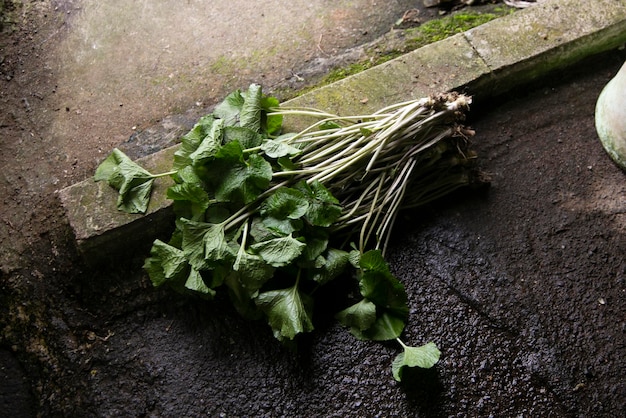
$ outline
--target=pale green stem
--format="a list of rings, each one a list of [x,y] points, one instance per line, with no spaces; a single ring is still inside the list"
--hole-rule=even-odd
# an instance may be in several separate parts
[[[367,225],[373,213],[375,208],[375,204],[377,199],[380,194],[384,180],[384,176],[380,176],[379,185],[376,190],[375,194],[370,211],[364,221],[363,225],[361,229],[359,241],[359,249],[362,253],[365,248],[365,242],[370,238],[366,234]]]
[[[242,233],[242,240],[240,248],[237,254],[236,260],[233,264],[233,270],[238,270],[238,267],[241,261],[242,256],[245,252],[245,246],[246,248],[249,221],[244,222],[244,229]]]
[[[157,179],[155,178],[159,178],[173,175],[179,172],[176,169],[175,171],[171,171],[157,174],[151,174],[151,177]]]

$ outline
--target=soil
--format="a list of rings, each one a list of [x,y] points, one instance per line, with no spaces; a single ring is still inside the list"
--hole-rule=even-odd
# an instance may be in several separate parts
[[[48,133],[44,111],[67,112],[64,108],[54,109],[55,76],[46,66],[47,40],[63,32],[73,2],[33,2],[21,12],[20,24],[2,35],[0,114],[0,371],[0,415],[16,417],[47,416],[426,416],[542,416],[611,417],[626,409],[626,202],[626,174],[610,161],[597,139],[593,122],[594,104],[600,91],[626,59],[625,51],[614,51],[557,74],[540,84],[504,97],[476,101],[468,122],[477,132],[475,143],[483,169],[492,175],[489,191],[458,193],[422,210],[402,214],[388,259],[395,274],[406,284],[412,311],[403,340],[415,345],[435,340],[443,354],[437,366],[429,371],[411,371],[401,385],[393,380],[389,367],[399,348],[395,345],[357,341],[325,313],[342,306],[331,287],[315,331],[301,340],[295,351],[278,344],[264,325],[243,320],[221,299],[209,303],[153,289],[140,269],[147,248],[128,249],[128,258],[113,260],[109,268],[88,269],[79,256],[54,191],[92,175],[98,156],[94,148],[109,146],[95,135],[84,138],[71,154]]]

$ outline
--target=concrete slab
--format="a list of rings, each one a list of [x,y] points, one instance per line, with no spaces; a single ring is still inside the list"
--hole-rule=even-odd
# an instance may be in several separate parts
[[[412,52],[387,63],[296,98],[287,104],[297,106],[310,106],[345,115],[368,113],[385,105],[442,91],[465,89],[474,95],[485,96],[499,94],[545,75],[551,71],[571,65],[585,57],[614,48],[626,42],[626,0],[601,0],[590,2],[583,0],[548,0],[538,5]],[[76,235],[79,249],[87,254],[97,247],[100,254],[112,237],[119,237],[130,224],[134,231],[151,230],[137,227],[144,219],[149,222],[163,210],[167,210],[169,203],[155,190],[149,217],[121,215],[111,208],[115,198],[103,191],[101,186],[89,179],[61,191],[60,198],[67,212],[69,222]],[[167,157],[168,151],[140,159],[140,164],[147,166],[167,164],[172,161],[158,162],[161,157]],[[286,129],[293,130],[303,127],[286,120]]]
[[[368,114],[394,102],[398,102],[427,96],[433,94],[458,89],[489,74],[490,70],[462,33],[429,45],[371,69],[310,92],[289,101],[287,105],[319,108],[333,113],[345,115]],[[305,128],[302,124],[285,118],[286,129],[297,130]]]
[[[619,47],[626,42],[626,2],[611,0],[586,1],[576,0],[559,0],[557,1],[545,1],[514,15],[506,16],[465,32],[464,35],[492,72],[493,77],[479,89],[481,95],[502,93],[515,85],[519,85],[539,78],[554,69],[566,67],[590,55]]]
[[[64,189],[60,193],[60,197],[71,225],[80,250],[86,254],[90,254],[99,259],[109,257],[125,250],[108,243],[124,242],[124,249],[148,236],[156,236],[163,228],[166,220],[171,218],[170,203],[166,198],[166,189],[174,183],[169,177],[155,179],[151,199],[145,214],[140,216],[119,211],[116,206],[117,192],[105,182],[94,182],[91,178]],[[166,172],[170,169],[176,147],[170,147],[141,160],[142,166],[152,173]]]

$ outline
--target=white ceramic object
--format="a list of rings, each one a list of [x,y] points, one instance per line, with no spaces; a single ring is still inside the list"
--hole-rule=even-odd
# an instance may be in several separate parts
[[[614,78],[605,86],[600,95],[597,102],[595,112],[595,124],[598,135],[605,149],[610,156],[622,169],[626,170],[626,62]]]

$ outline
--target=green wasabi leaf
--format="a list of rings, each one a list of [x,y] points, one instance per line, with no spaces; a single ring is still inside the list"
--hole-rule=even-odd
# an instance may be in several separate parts
[[[222,140],[224,144],[229,142],[236,141],[240,143],[242,148],[245,149],[254,148],[260,146],[263,140],[263,136],[256,132],[248,128],[241,127],[237,126],[228,126],[224,127]]]
[[[394,315],[403,320],[408,316],[408,299],[403,285],[390,272],[388,266],[379,250],[373,250],[365,253],[361,256],[360,265],[362,272],[359,283],[360,293],[366,298],[382,308],[389,311]]]
[[[195,151],[211,129],[212,126],[215,119],[212,115],[208,115],[199,119],[199,120],[190,131],[181,138],[181,145],[174,155],[174,160],[173,167],[175,170],[179,170],[186,166],[191,165],[192,161],[189,156]]]
[[[213,224],[209,226],[204,235],[204,242],[205,260],[212,262],[219,263],[226,259],[232,260],[233,256],[232,248],[228,245],[228,241],[226,240],[224,226],[223,224]]]
[[[324,122],[319,125],[319,129],[321,130],[325,130],[340,129],[341,127],[342,126],[337,123],[329,120]]]
[[[202,181],[209,193],[214,192],[225,181],[224,176],[230,169],[244,165],[244,161],[243,150],[240,143],[236,141],[232,141],[218,147],[212,157],[199,164],[194,165],[194,172]]]
[[[372,250],[366,252],[361,255],[359,263],[359,267],[365,272],[371,271],[380,273],[385,274],[391,274],[387,263],[379,250]]]
[[[205,213],[205,221],[209,223],[217,224],[222,223],[226,221],[230,215],[230,211],[220,203],[212,202]]]
[[[120,190],[120,194],[118,198],[117,205],[118,209],[124,212],[133,214],[137,213],[142,214],[147,211],[153,186],[154,179],[144,179],[136,177]]]
[[[301,220],[295,220],[287,218],[283,219],[280,219],[269,216],[262,217],[263,224],[270,230],[273,232],[274,236],[286,236],[291,234],[302,229],[304,224]]]
[[[395,315],[403,319],[408,316],[408,305],[407,296],[403,286],[395,277],[378,272],[369,271],[362,274],[359,284],[360,291],[363,297],[367,298],[377,305],[390,311]]]
[[[191,265],[198,270],[205,270],[212,266],[234,258],[234,254],[225,237],[224,224],[213,224],[188,220],[183,218],[178,221],[181,226],[183,236],[182,241],[182,247],[186,257]]]
[[[298,168],[298,165],[293,162],[289,157],[279,157],[277,160],[278,165],[281,169],[286,171],[290,171],[294,170]]]
[[[309,332],[313,330],[312,315],[313,301],[311,297],[299,291],[297,284],[292,287],[284,289],[269,291],[260,293],[256,300],[256,304],[267,316],[275,337],[280,340],[288,339],[291,340],[298,334],[304,332]]]
[[[145,213],[149,203],[151,191],[155,176],[150,173],[134,162],[120,150],[115,148],[107,158],[100,164],[95,173],[94,178],[95,181],[105,181],[119,192],[117,203],[118,210],[130,213]]]
[[[278,108],[280,103],[277,98],[268,96],[264,96],[261,100],[261,106],[266,112],[263,112],[261,120],[261,126],[262,132],[268,135],[274,135],[280,132],[282,128],[283,116],[281,115],[267,115],[267,112],[274,108]]]
[[[198,175],[195,170],[190,164],[185,167],[178,169],[176,173],[173,177],[176,183],[180,184],[181,183],[187,183],[196,184],[204,189],[204,183]]]
[[[258,217],[254,217],[251,224],[250,230],[250,234],[253,238],[255,243],[261,242],[285,236],[291,233],[283,233],[265,224],[264,222],[267,218]]]
[[[272,171],[271,164],[258,154],[251,154],[245,162],[232,165],[223,172],[221,182],[215,191],[215,196],[218,201],[225,201],[240,202],[247,204],[253,201],[268,187],[272,177]],[[233,141],[231,144],[237,143]]]
[[[239,117],[239,122],[241,127],[247,128],[260,133],[261,131],[261,120],[262,112],[261,105],[262,95],[261,86],[257,84],[251,84],[248,89],[244,97],[244,100]]]
[[[268,115],[268,110],[279,107],[279,103],[276,98],[263,95],[261,86],[256,84],[251,84],[246,92],[242,92],[238,90],[228,95],[223,102],[218,105],[212,114],[217,118],[224,119],[224,126],[237,126],[249,129],[257,133],[265,135],[274,135],[281,131],[283,117],[280,115]]]
[[[240,142],[233,140],[226,143],[219,147],[214,156],[216,161],[219,162],[231,163],[242,162],[244,159],[243,148]]]
[[[193,220],[202,220],[211,202],[207,193],[199,184],[195,183],[186,183],[176,184],[168,188],[167,193],[166,191],[167,198],[174,201],[174,207],[177,214]]]
[[[315,269],[313,273],[312,279],[319,284],[323,285],[334,279],[344,272],[349,262],[349,253],[344,251],[332,248],[330,248],[324,253],[324,257],[319,257],[323,259],[323,264]]]
[[[251,248],[254,252],[258,253],[263,260],[274,267],[279,267],[286,266],[298,257],[303,251],[306,244],[296,239],[291,235],[284,237],[276,238],[261,242],[252,245]]]
[[[224,123],[224,126],[235,126],[239,125],[239,116],[245,101],[240,90],[236,90],[228,95],[222,102],[215,107],[213,114],[216,118],[223,119]]]
[[[360,272],[359,277],[359,285],[360,291],[365,300],[375,305],[376,309],[376,315],[375,320],[371,322],[367,328],[351,326],[351,333],[360,339],[366,340],[383,341],[398,338],[403,331],[408,313],[408,300],[403,286],[390,272],[388,266],[379,250],[372,250],[361,255],[359,261]],[[356,256],[354,251],[348,253],[346,263],[354,263]]]
[[[116,147],[98,166],[94,175],[94,181],[107,181],[110,185],[118,190],[121,186],[122,178],[118,176],[120,162],[129,158]],[[116,181],[121,183],[115,183]]]
[[[206,135],[193,152],[189,156],[193,165],[198,165],[202,164],[208,160],[212,160],[215,156],[221,146],[224,124],[223,120],[219,119],[214,121]]]
[[[372,130],[364,128],[359,128],[361,135],[365,136],[363,137],[367,137],[369,136],[373,133]]]
[[[152,257],[147,258],[143,267],[146,271],[155,287],[161,286],[168,281],[179,279],[187,274],[189,265],[183,251],[177,248],[167,244],[157,239],[154,242],[150,252]]]
[[[355,330],[355,332],[361,332],[366,330],[372,326],[376,319],[376,305],[366,299],[362,299],[361,301],[339,312],[336,317],[343,325]]]
[[[309,203],[305,199],[303,194],[297,190],[285,187],[283,187],[278,189],[261,204],[260,212],[262,216],[270,216],[280,220],[285,219],[298,219],[305,215],[309,207]]]
[[[203,280],[201,275],[199,271],[192,268],[185,284],[185,288],[194,292],[200,293],[202,295],[210,298],[214,297],[216,292],[208,287]]]
[[[305,181],[300,181],[293,187],[303,194],[303,198],[309,203],[305,218],[308,223],[314,226],[329,227],[338,219],[341,214],[342,210],[338,200],[329,192],[327,188],[317,181],[315,181],[310,184]]]
[[[200,222],[192,221],[182,218],[178,223],[181,227],[183,240],[182,241],[182,248],[190,264],[195,268],[199,270],[209,268],[205,259],[205,244],[204,239],[208,228],[213,225]]]
[[[327,262],[322,255],[328,247],[329,239],[328,234],[326,231],[314,229],[309,229],[307,232],[306,246],[302,254],[302,259],[300,263],[302,267],[307,267],[320,268]]]
[[[349,331],[356,337],[361,340],[386,341],[398,338],[404,329],[406,319],[397,317],[389,312],[379,312],[379,308],[377,304],[377,316],[375,321],[367,329],[363,330],[354,327]]]
[[[300,149],[293,146],[285,142],[282,142],[278,137],[276,140],[268,139],[264,140],[261,146],[262,151],[270,158],[277,159],[283,157],[294,157],[302,153]]]
[[[165,276],[162,264],[162,260],[155,256],[147,257],[144,262],[143,267],[151,281],[154,287],[158,287],[166,283],[167,279]]]
[[[241,282],[239,273],[233,271],[226,275],[224,282],[227,288],[230,299],[237,312],[245,318],[253,320],[261,319],[263,314],[257,307],[248,291]]]
[[[352,267],[356,269],[360,269],[360,265],[361,253],[359,250],[354,249],[349,252],[349,261]]]
[[[167,244],[157,239],[155,240],[151,251],[154,256],[158,257],[162,260],[163,272],[166,279],[170,279],[175,277],[185,271],[188,266],[188,264],[183,251],[177,248]]]
[[[394,360],[392,364],[392,371],[395,381],[401,381],[403,372],[406,367],[410,367],[431,368],[439,361],[441,353],[437,346],[432,342],[416,347],[407,346],[400,342],[403,348],[403,352],[398,355]]]
[[[256,297],[262,286],[273,276],[275,269],[264,261],[261,257],[249,253],[240,249],[233,265],[233,271],[237,273],[237,278],[241,285],[245,290],[249,299]]]

